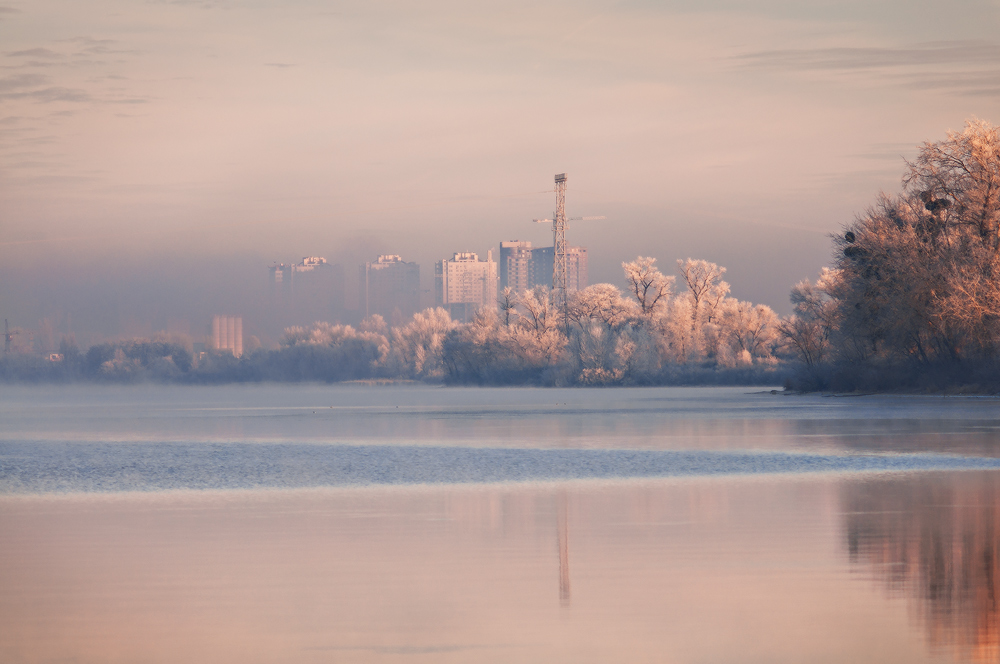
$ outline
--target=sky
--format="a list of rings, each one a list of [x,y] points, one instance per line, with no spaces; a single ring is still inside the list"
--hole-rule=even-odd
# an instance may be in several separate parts
[[[1000,1],[690,1],[324,2],[317,0],[0,0],[0,313],[27,328],[47,317],[64,327],[67,312],[102,323],[104,336],[163,326],[163,320],[188,319],[199,330],[207,311],[238,310],[264,286],[267,264],[320,254],[354,272],[358,263],[389,252],[420,263],[429,304],[434,262],[459,251],[485,252],[512,238],[549,246],[551,230],[530,220],[553,214],[553,174],[568,173],[567,213],[607,218],[571,224],[569,241],[589,248],[591,282],[622,283],[620,262],[651,254],[671,274],[678,258],[701,258],[725,265],[733,294],[787,312],[789,288],[830,262],[830,238],[882,192],[896,191],[906,163],[924,140],[940,140],[973,116],[1000,123]]]

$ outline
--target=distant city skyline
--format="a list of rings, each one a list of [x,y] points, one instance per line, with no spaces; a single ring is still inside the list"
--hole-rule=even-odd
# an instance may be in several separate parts
[[[346,267],[396,253],[421,266],[421,306],[432,303],[433,264],[450,250],[485,252],[500,238],[517,238],[546,247],[551,229],[530,223],[553,212],[552,175],[569,172],[568,215],[605,215],[607,221],[570,224],[569,244],[589,247],[589,282],[622,284],[621,262],[654,255],[668,274],[677,259],[698,258],[724,265],[735,296],[789,312],[789,288],[829,264],[830,238],[885,191],[897,190],[905,159],[974,115],[996,122],[1000,88],[1000,4],[971,0],[958,11],[946,3],[879,2],[627,3],[600,1],[460,6],[442,1],[328,4],[319,0],[156,2],[117,0],[0,0],[0,314],[32,328],[49,319],[55,331],[91,331],[95,336],[186,328],[178,312],[188,305],[199,322],[234,306],[247,313],[258,305],[240,293],[261,282],[258,266],[314,254]]]

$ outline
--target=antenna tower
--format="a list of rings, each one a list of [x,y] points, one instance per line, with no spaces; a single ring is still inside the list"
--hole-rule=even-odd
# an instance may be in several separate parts
[[[555,309],[562,312],[564,333],[568,336],[569,330],[568,301],[568,262],[567,258],[568,248],[566,233],[569,220],[590,220],[605,219],[604,216],[581,217],[567,218],[565,211],[565,197],[567,178],[565,173],[555,174],[556,209],[553,219],[534,219],[536,223],[553,222],[553,275],[552,280],[553,302]]]
[[[554,249],[552,287],[555,297],[555,303],[557,310],[562,310],[564,326],[568,324],[568,308],[567,285],[568,278],[567,257],[567,242],[566,237],[567,223],[565,211],[565,195],[567,183],[567,175],[563,173],[555,175],[556,208],[553,221],[553,245]]]

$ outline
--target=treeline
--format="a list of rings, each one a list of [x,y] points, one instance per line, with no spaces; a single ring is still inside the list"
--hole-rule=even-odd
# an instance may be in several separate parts
[[[133,340],[98,344],[83,352],[64,342],[61,361],[51,362],[32,356],[9,356],[0,365],[0,377],[9,380],[61,381],[82,380],[117,382],[154,381],[194,383],[265,381],[335,381],[377,379],[402,379],[460,384],[605,385],[704,384],[781,384],[786,370],[781,360],[789,351],[780,334],[780,320],[769,307],[736,300],[729,295],[730,286],[722,279],[726,269],[702,260],[678,261],[681,291],[676,293],[677,278],[660,273],[654,258],[640,258],[623,264],[625,291],[611,284],[598,284],[570,294],[564,307],[547,287],[519,293],[505,289],[496,308],[482,308],[470,323],[456,323],[443,308],[429,309],[415,315],[405,324],[391,329],[380,316],[372,316],[357,327],[319,322],[309,327],[287,328],[278,349],[254,349],[238,358],[227,352],[211,351],[194,356],[183,344],[166,340]]]
[[[626,292],[610,284],[598,284],[569,295],[565,308],[554,301],[552,291],[544,287],[517,294],[507,290],[501,294],[498,310],[483,310],[467,325],[459,326],[444,339],[442,359],[446,378],[453,382],[612,385],[707,383],[772,384],[781,380],[780,356],[786,354],[778,332],[779,319],[769,307],[729,298],[729,285],[722,278],[726,269],[702,260],[677,261],[683,290],[675,295],[676,277],[663,275],[655,266],[656,258],[640,258],[623,264]]]
[[[876,203],[834,238],[834,267],[823,271],[816,283],[802,282],[791,291],[796,314],[782,324],[781,331],[806,367],[792,378],[791,385],[801,389],[865,390],[956,390],[982,393],[1000,390],[1000,132],[986,121],[970,120],[962,132],[951,132],[944,141],[923,144],[915,161],[907,163],[900,194],[880,196]]]

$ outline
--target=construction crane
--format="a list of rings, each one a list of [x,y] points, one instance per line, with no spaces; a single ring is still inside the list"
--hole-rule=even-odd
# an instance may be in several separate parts
[[[568,335],[569,326],[567,284],[568,278],[567,251],[568,247],[566,236],[569,221],[606,219],[605,216],[576,217],[567,219],[565,212],[565,196],[567,177],[565,173],[555,174],[556,209],[553,219],[534,219],[534,223],[546,223],[551,222],[553,226],[553,266],[552,289],[554,293],[554,302],[556,309],[562,312],[564,332]]]

